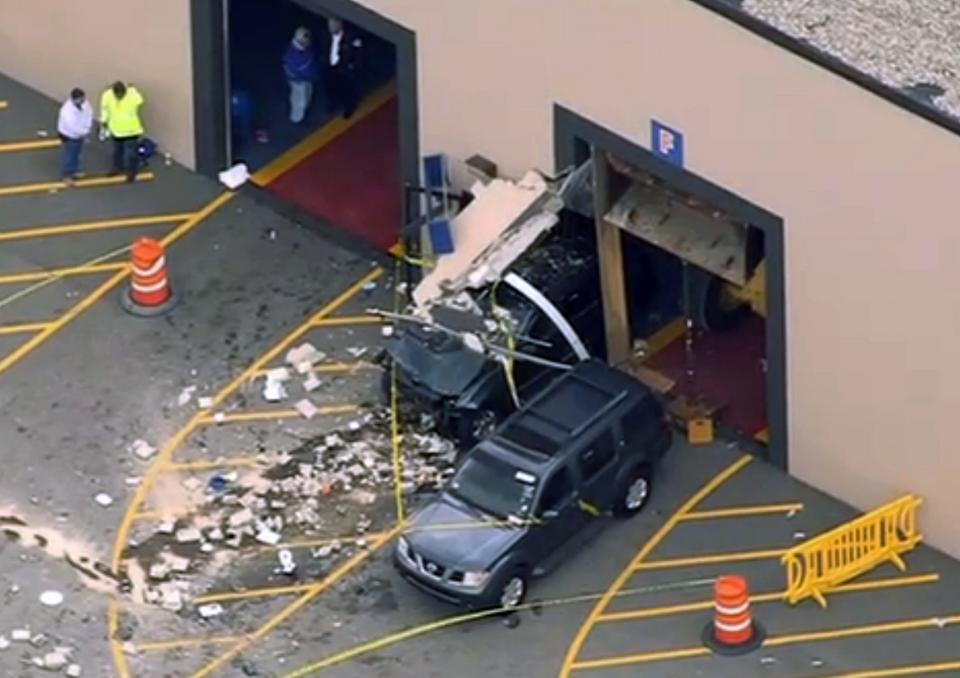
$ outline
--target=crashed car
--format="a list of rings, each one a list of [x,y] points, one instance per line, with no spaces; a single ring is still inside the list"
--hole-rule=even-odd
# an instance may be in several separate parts
[[[424,324],[401,323],[387,350],[397,369],[397,385],[404,399],[435,418],[439,431],[455,439],[465,450],[490,433],[496,424],[560,375],[557,369],[591,357],[605,355],[603,320],[595,246],[590,239],[556,233],[512,264],[500,282],[469,293],[469,311],[445,306],[432,309],[436,322],[460,332],[486,334],[492,343],[509,347],[524,357],[493,359],[465,343],[461,335]],[[506,319],[494,330],[491,317]]]
[[[522,604],[530,577],[544,573],[572,551],[564,546],[602,515],[629,517],[639,512],[649,499],[656,469],[674,439],[662,405],[650,388],[597,360],[588,360],[567,371],[462,458],[457,471],[442,493],[414,515],[394,548],[394,566],[409,583],[441,600],[473,608],[511,608]]]

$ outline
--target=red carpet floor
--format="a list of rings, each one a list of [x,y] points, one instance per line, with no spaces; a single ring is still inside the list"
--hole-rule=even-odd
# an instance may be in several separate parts
[[[766,384],[762,361],[765,351],[765,323],[760,317],[752,316],[734,331],[698,334],[694,344],[694,364],[695,374],[692,386],[686,383],[686,355],[683,338],[678,339],[647,362],[647,366],[677,382],[677,395],[701,395],[710,403],[724,406],[719,418],[721,423],[752,437],[766,428]]]
[[[281,176],[269,186],[271,191],[384,251],[395,244],[400,232],[402,203],[399,170],[398,111],[395,97],[328,144]]]

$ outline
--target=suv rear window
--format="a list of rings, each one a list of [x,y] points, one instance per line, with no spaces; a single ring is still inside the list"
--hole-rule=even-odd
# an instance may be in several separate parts
[[[614,441],[613,434],[609,431],[602,434],[588,447],[581,451],[578,457],[579,470],[584,481],[589,481],[608,465],[615,457]]]

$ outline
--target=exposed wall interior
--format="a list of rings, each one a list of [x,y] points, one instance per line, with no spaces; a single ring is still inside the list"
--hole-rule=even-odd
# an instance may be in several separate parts
[[[117,79],[133,82],[142,90],[147,100],[143,115],[148,134],[171,152],[176,160],[192,167],[194,162],[192,77],[189,0],[124,0],[87,0],[81,4],[65,3],[60,0],[0,0],[0,71],[58,100],[65,99],[71,88],[78,86],[86,90],[91,101],[98,102],[100,92]],[[54,128],[56,120],[38,121],[38,127]]]
[[[553,171],[552,105],[558,103],[648,148],[651,117],[684,132],[688,169],[784,217],[791,470],[801,478],[864,509],[911,490],[927,498],[922,519],[929,541],[960,557],[960,533],[954,527],[954,479],[960,471],[960,458],[953,451],[952,419],[960,406],[960,392],[951,387],[960,377],[954,338],[960,334],[960,314],[954,296],[960,284],[960,235],[955,227],[955,185],[960,165],[960,138],[779,47],[692,2],[673,0],[610,0],[602,13],[591,0],[565,0],[562,13],[548,0],[489,0],[483,3],[427,3],[416,0],[367,0],[368,5],[417,32],[423,152],[445,151],[462,158],[480,152],[515,177],[531,166]],[[588,45],[590,35],[604,38]]]

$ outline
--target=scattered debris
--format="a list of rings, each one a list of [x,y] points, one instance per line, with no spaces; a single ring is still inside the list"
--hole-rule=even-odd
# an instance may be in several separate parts
[[[303,383],[303,387],[306,392],[310,393],[314,391],[320,387],[322,383],[321,381],[315,373],[311,371],[308,375],[307,379]]]
[[[200,606],[197,611],[201,617],[206,619],[215,617],[221,615],[224,611],[223,607],[217,603],[208,604]]]
[[[806,533],[802,531],[797,531],[793,533],[793,538],[798,541],[802,540],[806,538]]]
[[[325,359],[326,355],[308,342],[289,350],[286,356],[286,362],[294,366],[298,373],[305,374],[311,370],[313,366]]]
[[[279,402],[287,398],[288,396],[286,389],[281,381],[275,381],[268,378],[265,383],[262,395],[265,401],[273,403]]]
[[[0,651],[5,650],[9,648],[11,644],[10,640],[5,636],[0,636]]]
[[[195,528],[183,528],[176,531],[175,538],[178,543],[193,543],[201,541],[202,535],[199,529]]]
[[[42,604],[49,607],[59,606],[64,601],[64,596],[61,592],[54,590],[47,590],[40,594],[39,600]]]
[[[15,629],[11,631],[11,637],[12,641],[17,642],[29,642],[32,636],[31,631],[27,628],[23,628],[19,629]]]
[[[311,419],[319,413],[319,409],[308,399],[302,399],[296,403],[295,408],[304,418]]]
[[[211,408],[214,403],[214,398],[207,396],[203,396],[198,399],[198,405],[201,410],[205,410]]]
[[[44,655],[43,660],[43,668],[52,671],[58,671],[63,669],[68,663],[68,656],[60,651],[53,651]]]
[[[141,439],[136,439],[130,446],[130,452],[138,458],[145,461],[156,455],[157,449],[146,441]]]
[[[185,406],[192,400],[193,396],[197,389],[195,385],[184,388],[178,396],[177,402],[180,407]]]
[[[359,358],[368,352],[368,347],[349,347],[346,349],[349,354],[355,358]]]
[[[280,542],[281,536],[279,533],[265,526],[260,528],[255,537],[257,541],[271,546],[275,546]]]
[[[107,507],[111,506],[114,502],[113,498],[109,494],[101,492],[95,495],[94,499],[99,505],[103,507]]]
[[[180,590],[175,582],[169,582],[160,585],[159,590],[161,607],[170,611],[177,612],[182,609],[184,604],[182,595]]]
[[[203,482],[199,479],[194,476],[189,476],[180,482],[184,488],[193,493],[203,487]]]
[[[71,664],[66,667],[65,674],[70,678],[79,678],[82,674],[82,667],[78,664]]]
[[[278,553],[278,558],[280,562],[280,572],[286,575],[290,575],[293,574],[297,566],[291,551],[287,549],[281,549]]]
[[[395,329],[392,325],[384,325],[381,330],[381,335],[386,338],[390,338],[394,335]]]
[[[182,573],[187,572],[190,567],[190,559],[188,558],[167,554],[167,561],[169,566],[172,571]]]

